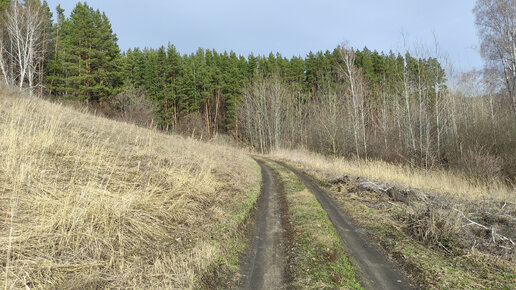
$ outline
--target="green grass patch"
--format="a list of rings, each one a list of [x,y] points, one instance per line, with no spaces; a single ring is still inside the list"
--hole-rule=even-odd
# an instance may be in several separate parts
[[[288,210],[287,216],[289,236],[289,273],[291,280],[289,286],[293,288],[313,288],[322,289],[335,288],[362,289],[356,277],[354,268],[349,262],[342,247],[339,237],[327,215],[320,205],[315,197],[292,172],[273,162],[265,162],[280,176],[283,186],[283,192]]]

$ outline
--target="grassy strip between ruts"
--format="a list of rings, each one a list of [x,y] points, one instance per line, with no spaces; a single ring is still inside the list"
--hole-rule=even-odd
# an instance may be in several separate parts
[[[288,270],[290,279],[289,283],[291,288],[336,288],[361,289],[360,285],[355,275],[355,269],[349,262],[343,250],[339,237],[327,215],[314,196],[292,172],[273,162],[266,161],[267,165],[271,167],[280,177],[282,182],[282,189],[288,211],[286,215],[287,219],[287,229],[289,237],[288,249],[287,251],[289,262]]]
[[[321,185],[326,186],[331,196],[344,211],[360,226],[364,228],[369,232],[373,239],[379,242],[392,258],[402,265],[419,284],[423,288],[452,289],[514,289],[516,285],[516,270],[514,266],[514,262],[508,261],[485,254],[474,249],[467,251],[452,248],[453,252],[447,252],[443,249],[418,240],[408,233],[405,221],[413,209],[410,205],[400,202],[391,201],[387,196],[365,191],[356,191],[355,184],[349,183],[344,186],[333,183],[306,167],[305,171],[321,182]]]

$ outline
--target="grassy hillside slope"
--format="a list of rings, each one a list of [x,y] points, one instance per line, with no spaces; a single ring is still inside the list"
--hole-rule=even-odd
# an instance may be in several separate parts
[[[0,93],[0,285],[10,288],[80,288],[117,287],[153,288],[201,286],[216,282],[237,268],[238,252],[245,246],[242,226],[259,192],[260,168],[248,157],[237,149],[203,143],[93,116],[39,99],[24,97],[4,89]]]

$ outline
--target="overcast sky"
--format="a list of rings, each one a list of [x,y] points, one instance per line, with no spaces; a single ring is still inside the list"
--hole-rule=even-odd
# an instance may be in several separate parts
[[[435,55],[434,34],[437,39],[441,53],[449,58],[457,70],[464,71],[483,66],[477,49],[479,45],[472,10],[475,0],[339,0],[262,0],[258,1],[238,0],[88,0],[88,4],[105,12],[110,20],[122,50],[135,47],[157,47],[172,42],[181,53],[192,53],[199,47],[214,48],[218,51],[231,50],[246,56],[252,52],[256,55],[278,52],[285,56],[304,56],[310,51],[331,50],[341,43],[346,41],[349,45],[360,49],[366,46],[372,50],[385,51],[403,51],[406,44],[412,50],[416,47],[423,47]],[[59,2],[68,16],[78,1],[70,0],[46,0],[54,11]]]

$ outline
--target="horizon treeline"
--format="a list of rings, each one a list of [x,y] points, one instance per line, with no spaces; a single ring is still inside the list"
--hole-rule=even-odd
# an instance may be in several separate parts
[[[157,106],[156,111],[159,126],[163,129],[175,129],[187,120],[204,124],[199,129],[210,135],[220,132],[240,136],[239,131],[238,111],[242,109],[245,94],[256,81],[273,77],[281,79],[283,85],[294,93],[300,104],[307,105],[312,101],[318,100],[323,91],[341,86],[342,82],[339,64],[342,62],[338,47],[331,51],[310,52],[305,58],[295,56],[290,58],[285,57],[278,53],[266,56],[250,54],[247,58],[232,51],[218,52],[214,49],[199,49],[194,53],[181,55],[172,44],[155,49],[151,48],[133,48],[122,54],[124,89],[134,90],[150,99]],[[376,51],[370,51],[366,46],[362,51],[354,50],[356,56],[353,64],[362,70],[368,81],[367,88],[370,100],[374,99],[378,104],[383,90],[388,88],[383,85],[389,82],[389,89],[394,90],[395,83],[399,81],[399,76],[406,69],[415,70],[425,68],[426,72],[435,71],[438,83],[424,82],[425,90],[435,91],[435,84],[441,89],[446,89],[444,72],[436,58],[414,58],[408,52],[404,55],[391,52],[387,55]]]
[[[342,45],[327,51],[311,52],[304,56],[285,57],[278,53],[242,56],[232,52],[199,48],[195,53],[181,54],[172,43],[158,48],[133,48],[123,52],[118,48],[117,38],[105,13],[79,2],[66,18],[64,10],[58,5],[55,22],[46,1],[26,0],[22,6],[15,1],[0,0],[0,25],[10,28],[2,31],[2,48],[8,48],[14,41],[10,26],[17,14],[37,7],[38,36],[32,58],[28,58],[26,73],[13,52],[2,52],[2,73],[4,82],[57,99],[83,102],[111,116],[142,124],[151,123],[161,129],[207,139],[220,133],[232,135],[242,143],[263,153],[282,148],[303,148],[336,156],[379,159],[425,167],[445,167],[456,168],[483,180],[498,178],[514,180],[516,164],[516,120],[511,111],[506,94],[496,86],[478,96],[478,92],[469,95],[447,88],[447,77],[437,55],[370,51],[367,47],[359,50]],[[483,80],[464,73],[464,84]]]

